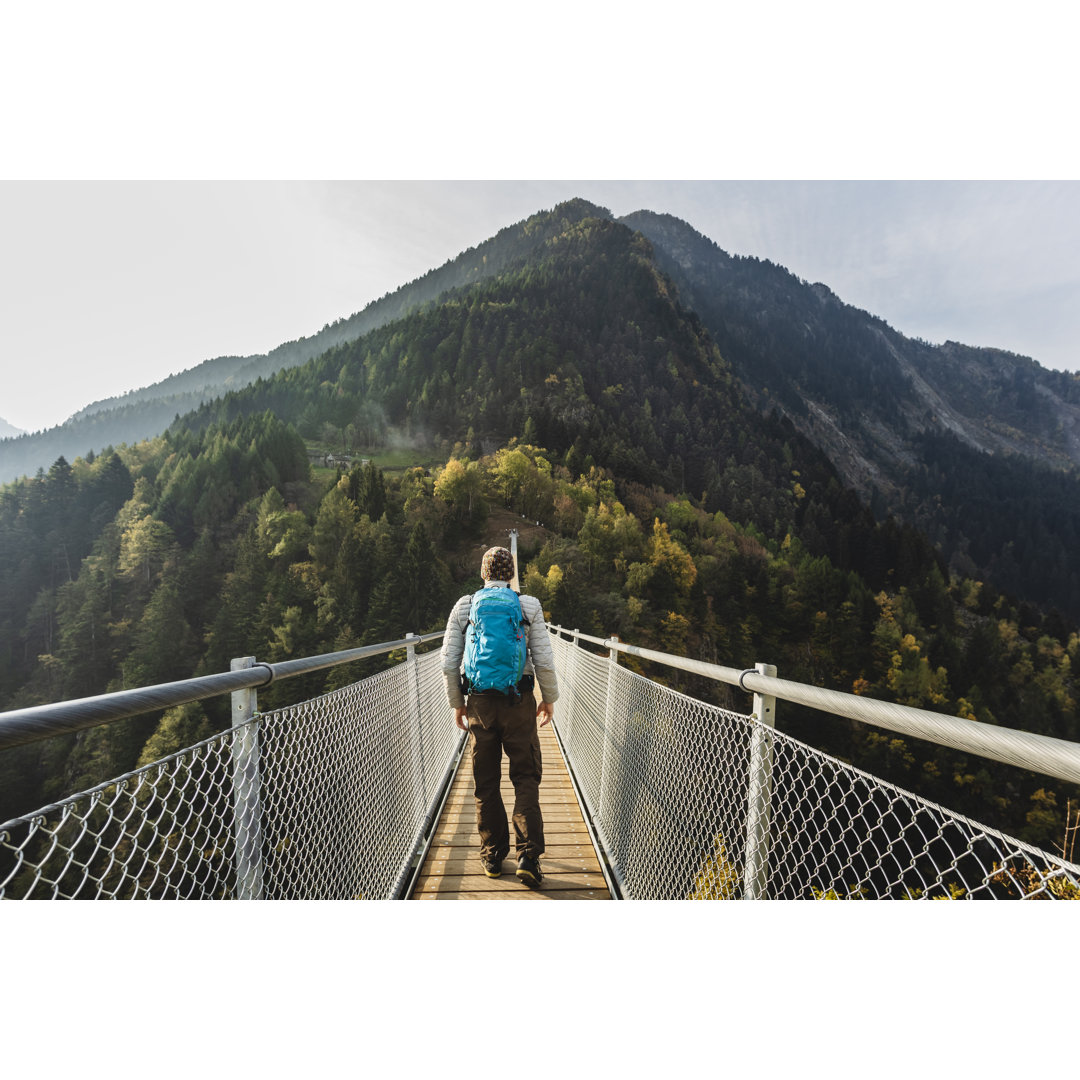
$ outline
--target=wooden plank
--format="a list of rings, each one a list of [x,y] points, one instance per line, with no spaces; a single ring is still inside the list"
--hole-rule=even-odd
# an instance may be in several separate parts
[[[466,820],[464,821],[448,822],[442,824],[435,835],[434,842],[450,839],[467,839],[479,845],[479,835],[475,822]],[[545,839],[549,844],[554,836],[568,834],[577,838],[588,839],[590,836],[583,820],[575,821],[557,821],[545,823]],[[512,825],[509,831],[511,844],[515,843]]]
[[[427,864],[418,880],[417,889],[423,888],[424,883],[440,878],[458,879],[464,887],[479,887],[490,880],[517,883],[516,865],[512,860],[506,863],[500,878],[489,878],[482,872],[478,858],[466,856],[465,858]],[[580,881],[586,877],[592,879],[602,875],[596,859],[550,859],[545,856],[541,860],[544,876],[544,884],[562,882]]]
[[[421,878],[415,887],[414,895],[429,893],[454,893],[467,891],[499,894],[508,891],[518,892],[528,888],[513,875],[504,875],[496,880],[479,875],[445,874]],[[601,874],[581,873],[577,874],[545,875],[540,892],[555,892],[567,889],[606,889],[606,884]]]
[[[581,821],[581,811],[576,807],[560,806],[541,806],[540,811],[543,816],[544,827],[548,826],[548,822],[553,821],[563,822],[568,821]],[[460,822],[468,822],[471,826],[476,824],[476,808],[470,807],[469,809],[459,808],[444,811],[440,821],[444,821],[448,824],[456,824]],[[513,813],[507,813],[507,820],[513,830],[514,817]]]
[[[541,807],[574,807],[580,809],[576,796],[572,788],[568,788],[564,791],[541,793],[540,802]],[[450,793],[447,798],[444,809],[448,810],[452,808],[458,811],[466,810],[475,813],[476,801],[471,790],[467,793]],[[508,812],[512,812],[515,801],[515,794],[511,789],[499,793]]]
[[[542,794],[540,800],[541,806],[578,806],[576,797],[571,788],[563,792]],[[467,795],[451,795],[447,800],[447,806],[454,806],[459,809],[467,808],[475,812],[476,802],[474,797],[470,791]],[[516,798],[512,791],[500,792],[502,800],[508,811],[512,810]]]
[[[540,803],[541,811],[547,816],[547,812],[558,813],[575,812],[580,815],[580,808],[575,800],[566,800],[562,799],[548,800],[541,799]],[[446,802],[443,811],[443,815],[450,815],[467,816],[474,820],[476,816],[476,804],[471,795],[467,801]],[[508,819],[512,818],[514,810],[514,802],[512,797],[503,799],[503,803]]]
[[[462,827],[460,831],[440,833],[432,840],[431,850],[442,847],[460,847],[473,848],[479,855],[479,837],[474,825],[470,827]],[[589,844],[591,839],[586,827],[582,822],[562,829],[545,829],[545,847],[549,848],[557,844],[577,843]],[[513,844],[513,836],[511,832],[511,844]]]
[[[581,809],[571,788],[563,793],[552,793],[541,796],[540,802],[541,808],[548,807],[553,809],[568,808]],[[476,801],[471,792],[467,795],[452,795],[448,797],[443,811],[468,812],[475,814],[476,808]],[[514,794],[511,792],[501,793],[504,805],[510,813],[514,805]]]
[[[568,779],[551,778],[542,780],[540,786],[541,797],[548,795],[564,795],[568,793],[573,793],[573,787]],[[452,790],[452,794],[456,796],[473,796],[473,782],[470,774],[465,782],[457,785]],[[513,795],[513,785],[508,781],[500,785],[500,791]],[[465,768],[470,768],[466,764]]]
[[[611,900],[610,892],[605,889],[585,890],[559,890],[551,892],[523,888],[518,892],[507,892],[498,894],[475,892],[463,892],[445,895],[434,893],[416,894],[413,899],[420,901],[440,901],[451,900],[460,901],[491,900],[504,901],[531,900],[535,901],[570,900]]]
[[[596,854],[588,837],[576,834],[560,834],[546,840],[546,848],[543,858],[574,857],[586,853],[595,859]],[[443,861],[462,856],[462,845],[442,844],[437,847],[433,846],[429,851],[428,859],[432,861]],[[464,847],[465,852],[471,851],[475,858],[479,861],[479,850],[478,841]],[[517,859],[512,848],[506,858],[508,862]]]
[[[573,794],[574,790],[568,779],[563,780],[553,779],[542,780],[540,786],[541,797],[553,795],[558,796]],[[473,797],[473,782],[470,774],[466,782],[455,786],[451,791],[451,795],[455,797]],[[508,782],[500,784],[500,792],[513,796],[514,790],[512,784]],[[466,764],[465,768],[470,768]]]
[[[577,806],[577,800],[572,788],[568,788],[564,791],[554,792],[547,792],[541,791],[540,802],[541,806],[559,806],[570,805]],[[463,795],[454,795],[447,800],[448,805],[452,804],[474,810],[476,805],[475,797],[471,791]],[[508,811],[512,811],[515,801],[515,794],[512,789],[500,791],[502,800]]]
[[[557,850],[548,850],[541,858],[541,865],[545,875],[554,874],[586,872],[597,873],[601,872],[600,864],[591,848],[587,850],[561,847]],[[427,860],[420,878],[433,873],[482,876],[483,872],[478,854],[458,849],[441,849],[441,857]],[[503,876],[514,875],[516,868],[516,862],[512,853],[503,863]]]
[[[444,832],[456,835],[467,835],[472,836],[478,840],[478,832],[475,819],[471,817],[450,818],[444,822],[440,822],[436,836]],[[575,819],[569,817],[565,819],[553,819],[549,818],[545,820],[545,836],[551,832],[579,832],[587,835],[587,830],[583,819],[579,817]],[[512,820],[508,824],[512,843],[514,835]]]

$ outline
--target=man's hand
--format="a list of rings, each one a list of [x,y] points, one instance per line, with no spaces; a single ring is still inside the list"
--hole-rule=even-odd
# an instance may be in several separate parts
[[[545,717],[539,722],[539,727],[546,726],[553,718],[553,714],[554,708],[553,704],[545,701],[541,701],[537,709],[536,718]]]
[[[454,710],[454,717],[456,726],[462,730],[468,731],[467,707],[456,707]]]

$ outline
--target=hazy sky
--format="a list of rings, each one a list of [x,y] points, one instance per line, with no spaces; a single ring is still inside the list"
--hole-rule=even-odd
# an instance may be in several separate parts
[[[1072,139],[1073,46],[1052,0],[1029,0],[1022,17],[1000,19],[967,0],[909,0],[902,16],[852,0],[753,5],[667,0],[662,9],[576,0],[548,0],[542,5],[420,0],[394,7],[311,0],[302,7],[245,0],[191,0],[181,12],[128,0],[12,6],[0,45],[0,98],[5,104],[0,163],[0,417],[27,431],[55,425],[91,401],[135,389],[218,355],[259,353],[343,317],[530,214],[580,194],[620,215],[642,208],[678,215],[729,252],[768,258],[916,336],[1009,348],[1058,369],[1080,369],[1080,187]]]
[[[1080,369],[1080,182],[508,181],[6,181],[0,184],[0,351],[4,372],[0,416],[26,431],[52,426],[93,400],[140,387],[217,355],[261,353],[349,314],[524,217],[578,194],[620,215],[642,208],[678,215],[730,253],[769,258],[809,281],[824,281],[845,301],[869,310],[906,334],[1011,349],[1058,369]]]

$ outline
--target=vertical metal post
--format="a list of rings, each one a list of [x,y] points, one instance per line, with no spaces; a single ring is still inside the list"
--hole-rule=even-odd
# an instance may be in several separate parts
[[[744,868],[743,899],[766,899],[770,840],[773,743],[771,732],[775,725],[775,697],[755,694],[753,700],[753,714],[759,722],[752,725],[749,772],[748,806]],[[769,677],[776,677],[776,666],[759,663],[754,666],[757,673]]]
[[[510,548],[513,559],[514,571],[514,575],[511,583],[511,588],[520,593],[520,583],[518,569],[517,551],[518,531],[515,529],[509,531],[510,541]]]
[[[608,819],[610,812],[610,801],[608,797],[608,789],[610,777],[609,761],[614,753],[612,746],[614,719],[613,689],[618,654],[616,648],[611,648],[609,652],[605,696],[604,726],[601,734],[602,744],[599,813],[601,821],[610,833],[611,823]],[[614,644],[620,640],[616,635],[609,639]]]
[[[413,779],[419,781],[419,799],[418,806],[422,807],[426,805],[429,795],[426,785],[426,777],[424,747],[424,727],[420,707],[418,664],[414,642],[419,636],[409,631],[405,636],[409,643],[406,647],[406,664],[409,693],[409,724],[416,733],[415,738],[410,738],[413,755]]]
[[[236,898],[242,900],[263,899],[261,815],[261,793],[258,726],[250,722],[257,708],[257,695],[254,688],[231,692],[232,711],[231,720],[234,731],[232,743],[232,794],[234,819]],[[250,669],[255,663],[255,657],[232,658],[230,670]]]
[[[578,682],[577,674],[579,665],[580,645],[579,630],[575,629],[571,640],[572,646],[566,657],[565,668],[565,680],[561,680],[560,693],[564,703],[561,709],[559,727],[560,735],[565,731],[564,741],[570,745],[574,745],[574,718],[577,712],[576,689]]]

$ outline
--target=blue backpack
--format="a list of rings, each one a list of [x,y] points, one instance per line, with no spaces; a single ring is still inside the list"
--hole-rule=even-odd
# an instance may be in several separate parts
[[[526,657],[526,639],[525,628],[528,624],[524,617],[518,595],[510,588],[483,588],[474,595],[470,604],[469,621],[465,637],[464,671],[470,691],[498,690],[508,694],[512,700],[517,697],[517,687],[523,676]]]

